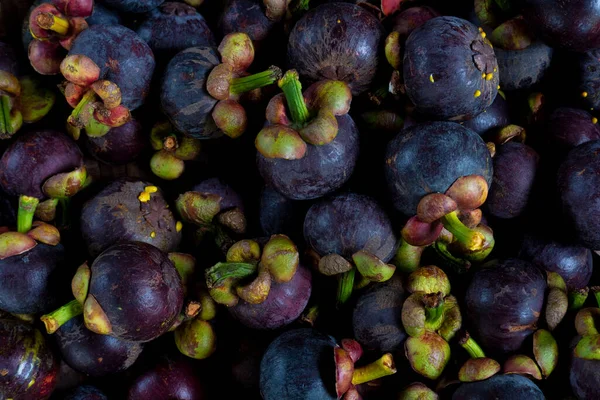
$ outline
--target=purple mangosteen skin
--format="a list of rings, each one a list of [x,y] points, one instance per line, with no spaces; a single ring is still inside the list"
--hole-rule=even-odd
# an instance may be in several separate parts
[[[123,165],[133,161],[145,148],[148,142],[146,135],[142,132],[142,125],[137,121],[133,119],[119,127],[111,128],[106,135],[99,137],[92,137],[84,135],[85,145],[87,149],[92,156],[99,161],[111,165]]]
[[[433,18],[440,16],[440,15],[437,11],[430,7],[424,6],[418,7],[411,7],[405,10],[393,17],[393,26],[392,31],[398,32],[406,39],[412,31],[424,23]]]
[[[103,4],[118,11],[125,13],[144,13],[150,11],[158,6],[164,2],[164,0],[102,0]]]
[[[126,370],[136,361],[143,349],[143,344],[122,340],[112,336],[96,334],[85,327],[83,317],[79,316],[69,321],[58,329],[54,336],[62,359],[73,369],[92,377],[100,377]]]
[[[580,400],[596,399],[600,397],[600,360],[585,360],[571,355],[571,365],[569,371],[569,376],[571,388],[575,396]]]
[[[426,195],[432,193],[445,193],[458,178],[470,175],[481,175],[491,187],[493,172],[493,163],[488,149],[485,143],[478,134],[456,123],[450,122],[427,122],[413,125],[400,132],[390,143],[387,148],[385,170],[386,177],[395,207],[407,217],[415,215],[419,201]]]
[[[452,400],[486,400],[491,399],[530,400],[546,400],[543,392],[530,380],[524,376],[512,374],[506,375],[496,375],[486,380],[469,383],[462,383],[452,396]]]
[[[310,270],[300,265],[298,269],[291,281],[284,283],[272,283],[267,299],[263,303],[257,304],[249,304],[242,300],[235,306],[228,309],[232,316],[246,326],[253,329],[277,329],[290,324],[298,318],[304,310],[310,297],[312,285],[312,276]]]
[[[533,333],[543,307],[546,287],[546,280],[544,275],[538,267],[527,261],[516,259],[499,260],[496,264],[478,270],[474,275],[465,295],[466,315],[471,319],[472,325],[475,329],[476,336],[483,348],[493,353],[507,353],[516,351],[520,348],[527,337]]]
[[[470,120],[461,123],[463,126],[481,135],[483,135],[493,129],[503,127],[510,124],[510,120],[508,104],[501,95],[497,95],[491,106]]]
[[[148,243],[166,252],[175,250],[181,240],[181,232],[176,231],[176,221],[161,191],[152,193],[148,202],[141,202],[137,196],[153,183],[124,178],[114,181],[107,186],[94,197],[84,204],[81,215],[81,233],[88,247],[88,252],[94,257],[114,244],[126,241],[136,241]]]
[[[296,202],[286,197],[270,186],[266,186],[261,193],[259,213],[260,224],[263,234],[267,236],[278,234],[294,235],[296,228],[302,224],[302,220],[297,221],[299,212]]]
[[[60,243],[55,246],[38,243],[35,247],[23,253],[0,260],[0,281],[2,285],[0,289],[0,309],[7,312],[18,314],[40,314],[48,312],[59,306],[63,293],[68,292],[69,288],[67,273],[65,269],[65,249]]]
[[[547,134],[551,139],[556,148],[564,152],[586,142],[600,139],[600,127],[592,122],[592,115],[583,110],[572,108],[562,107],[564,108],[557,108],[550,116],[547,126]]]
[[[112,326],[114,336],[124,340],[142,342],[153,340],[167,331],[173,324],[183,305],[183,286],[177,270],[164,252],[149,244],[138,242],[127,242],[114,245],[98,256],[91,267],[91,277],[88,295],[93,295],[107,316]]]
[[[203,181],[193,187],[191,191],[217,195],[221,197],[220,206],[222,212],[230,209],[237,208],[243,211],[244,209],[244,205],[242,199],[237,192],[220,178],[211,178]]]
[[[523,89],[527,89],[540,82],[550,65],[553,53],[553,49],[542,42],[537,41],[533,43],[525,49],[519,50],[506,50],[496,47],[494,50],[497,60],[500,77],[500,83],[502,90],[509,91]]]
[[[70,172],[84,165],[82,154],[75,142],[61,132],[45,130],[43,131],[34,131],[19,135],[16,139],[4,153],[0,159],[0,185],[7,194],[14,196],[24,195],[41,199],[47,196],[42,192],[42,186],[47,179],[59,173]]]
[[[115,83],[120,89],[122,97],[122,105],[133,111],[143,104],[150,90],[150,85],[155,66],[155,61],[153,53],[149,46],[133,31],[121,25],[93,25],[79,34],[73,43],[68,55],[84,55],[91,59],[100,69],[100,79],[105,79]]]
[[[227,0],[223,11],[219,20],[219,27],[223,36],[236,32],[244,32],[255,42],[259,42],[267,38],[272,29],[276,24],[266,17],[262,0]]]
[[[103,25],[117,25],[122,24],[122,19],[120,14],[113,10],[108,8],[99,2],[97,0],[94,4],[93,10],[91,16],[85,19],[89,26],[102,24]]]
[[[361,93],[368,89],[375,77],[379,63],[378,55],[384,38],[384,28],[377,18],[370,12],[364,8],[357,5],[341,2],[334,2],[321,5],[307,12],[296,24],[290,34],[288,45],[288,58],[290,67],[296,69],[306,80],[314,82],[326,79],[344,81],[349,85],[354,95]]]
[[[305,156],[297,160],[271,159],[263,156],[257,152],[257,161],[258,169],[265,182],[287,197],[293,200],[307,200],[319,198],[340,188],[352,176],[359,152],[359,131],[350,115],[337,116],[339,130],[338,134],[334,140],[328,144],[320,146],[308,144]]]
[[[13,50],[11,46],[5,43],[0,41],[0,71],[5,71],[13,75],[18,76],[18,65],[16,55]]]
[[[363,250],[387,262],[395,255],[397,241],[391,222],[388,216],[375,200],[367,196],[349,193],[325,199],[311,206],[306,215],[304,223],[304,236],[307,244],[320,255],[336,254],[349,258],[358,251]]]
[[[582,92],[587,92],[587,96],[581,100],[586,108],[592,108],[596,109],[600,108],[600,86],[598,82],[600,81],[600,50],[591,50],[585,53],[584,53],[579,56],[578,70],[579,86],[579,90]]]
[[[93,386],[89,385],[82,385],[84,386],[79,386],[69,391],[63,399],[64,400],[108,400],[108,397],[99,389]]]

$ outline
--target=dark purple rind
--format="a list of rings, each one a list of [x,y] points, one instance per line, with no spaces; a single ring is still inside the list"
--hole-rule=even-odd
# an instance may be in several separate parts
[[[204,46],[215,46],[215,39],[203,16],[197,12],[195,8],[183,3],[170,2],[166,2],[152,11],[149,16],[139,27],[136,32],[143,40],[147,42],[157,58],[162,58],[169,59],[178,52],[191,47]]]
[[[586,142],[600,139],[600,127],[592,122],[592,115],[583,110],[563,107],[565,108],[557,108],[550,116],[546,127],[548,136],[554,147],[564,152]]]
[[[402,324],[401,316],[405,295],[400,277],[396,275],[387,282],[371,285],[357,300],[353,313],[352,321],[354,337],[363,347],[378,353],[384,353],[401,351],[407,335]]]
[[[146,147],[148,143],[148,139],[142,130],[142,125],[133,119],[119,127],[111,128],[106,135],[99,137],[92,137],[84,134],[85,145],[90,154],[99,161],[113,165],[122,165],[134,161]]]
[[[317,146],[308,144],[305,156],[298,160],[270,159],[257,153],[258,170],[267,184],[273,187],[283,195],[294,200],[306,200],[318,198],[337,190],[351,177],[357,160],[359,149],[359,132],[352,118],[348,115],[336,116],[339,128],[338,134],[334,140],[327,145]]]
[[[386,156],[385,172],[388,185],[396,208],[406,216],[415,215],[418,204],[422,197],[430,193],[445,193],[452,184],[460,177],[470,175],[482,175],[490,186],[492,182],[493,170],[492,158],[485,143],[478,134],[456,123],[450,122],[428,122],[414,125],[400,132],[388,145]]]
[[[600,206],[600,140],[595,140],[580,145],[571,150],[558,171],[558,191],[561,199],[563,212],[567,220],[575,230],[577,240],[587,247],[593,250],[600,250],[600,244]]]
[[[237,320],[247,327],[254,329],[277,329],[290,324],[298,318],[304,310],[310,297],[312,277],[310,269],[300,266],[291,281],[284,283],[272,283],[267,299],[263,303],[257,304],[249,304],[242,300],[235,306],[228,308],[231,315]]]
[[[583,104],[588,108],[600,109],[600,49],[596,50],[592,50],[583,54],[579,55],[578,71],[579,85],[579,93],[587,92],[587,96],[582,99]]]
[[[88,295],[93,295],[106,315],[112,326],[112,335],[123,340],[142,342],[153,340],[169,330],[181,310],[183,303],[183,286],[177,270],[166,254],[155,247],[142,242],[118,243],[99,255],[91,266],[91,278]]]
[[[582,400],[595,399],[600,398],[600,360],[587,360],[572,356],[569,372],[570,385],[573,392],[577,399]]]
[[[98,1],[95,1],[92,13],[90,17],[86,18],[86,22],[87,22],[89,26],[98,25],[118,25],[122,23],[122,19],[120,14],[108,8],[104,5]]]
[[[491,106],[470,120],[460,123],[465,127],[481,135],[483,135],[493,129],[503,127],[510,124],[510,120],[508,103],[502,96],[498,95],[495,99]]]
[[[260,391],[264,400],[337,400],[335,389],[335,378],[334,349],[336,342],[332,337],[322,334],[312,329],[295,329],[282,334],[271,343],[264,354],[260,367]]]
[[[501,89],[506,91],[524,89],[530,88],[541,81],[550,65],[553,53],[553,49],[542,42],[535,42],[526,48],[521,50],[506,50],[496,47],[494,50],[498,64],[498,69],[500,76],[500,83]]]
[[[508,219],[517,217],[525,211],[529,201],[537,171],[539,160],[539,155],[534,149],[522,143],[514,142],[508,142],[496,148],[496,153],[493,159],[493,181],[486,202],[487,211],[495,217]]]
[[[427,21],[440,15],[437,11],[430,7],[426,6],[417,6],[415,7],[411,7],[394,16],[392,20],[393,27],[392,30],[400,33],[403,37],[404,40],[409,36],[412,31]]]
[[[527,400],[546,400],[543,392],[530,380],[523,376],[515,374],[509,374],[507,375],[496,375],[486,380],[468,383],[462,383],[452,396],[452,400],[490,400],[494,399]]]
[[[547,43],[553,47],[558,47],[572,51],[583,52],[600,47],[600,3],[594,0],[559,1],[551,0],[525,0],[521,2],[523,15],[531,27],[536,30]]]
[[[582,246],[561,243],[553,240],[548,240],[528,235],[524,238],[519,257],[532,262],[547,271],[558,273],[564,280],[569,290],[575,290],[583,288],[587,286],[591,278],[593,270],[593,265],[592,252],[588,249]]]
[[[67,392],[67,394],[61,400],[108,400],[108,397],[99,389],[93,386],[89,385],[82,385],[84,386],[79,386]]]
[[[144,13],[150,11],[155,8],[161,4],[166,0],[102,0],[102,3],[107,6],[112,8],[118,11],[128,13]]]
[[[143,345],[135,342],[125,341],[109,335],[103,335],[97,334],[87,329],[84,324],[83,317],[78,316],[60,327],[54,335],[62,359],[73,369],[92,377],[99,377],[123,371],[130,367],[137,359],[143,349]]]
[[[395,253],[397,241],[392,224],[388,216],[376,201],[367,196],[351,193],[340,195],[322,200],[313,205],[308,211],[304,223],[304,236],[308,245],[320,255],[336,254],[349,258],[358,251],[363,250],[387,262],[392,258]]]
[[[305,78],[313,82],[328,79],[345,81],[351,88],[353,94],[358,94],[368,89],[374,79],[379,62],[378,56],[384,35],[383,27],[376,17],[364,8],[356,5],[340,2],[335,2],[318,6],[304,15],[296,24],[290,34],[288,45],[288,57],[290,66],[295,69]]]
[[[34,131],[19,135],[9,148],[5,152],[0,159],[0,184],[6,193],[15,196],[24,195],[41,199],[46,197],[42,190],[42,186],[47,179],[59,173],[70,172],[82,166],[83,160],[81,152],[75,143],[71,139],[61,132],[47,130],[45,131]]]
[[[0,71],[5,71],[13,75],[18,76],[18,65],[16,55],[11,46],[7,44],[0,41]]]
[[[221,197],[220,206],[220,211],[225,211],[230,209],[237,208],[243,211],[244,207],[243,200],[235,190],[229,185],[219,178],[211,178],[203,181],[194,186],[191,190],[197,192],[217,195]]]
[[[106,79],[118,85],[121,91],[123,105],[131,111],[136,109],[143,104],[150,90],[150,84],[155,66],[155,60],[151,49],[135,32],[121,25],[94,25],[85,30],[77,36],[68,55],[85,55],[95,62],[100,69],[100,79]]]
[[[296,202],[286,197],[270,186],[266,186],[261,193],[259,212],[260,227],[264,235],[285,234],[289,236],[294,234],[296,229],[301,225],[302,221],[297,222],[299,211],[296,206]]]
[[[139,201],[138,197],[145,187],[153,184],[148,182],[125,179],[120,179],[111,183],[94,197],[84,204],[81,215],[81,234],[88,247],[88,251],[93,258],[112,245],[124,241],[136,241],[148,243],[166,252],[175,250],[181,240],[181,233],[176,231],[176,221],[160,190],[156,193],[152,193],[148,202],[143,203]],[[151,237],[152,232],[156,233],[155,238]]]
[[[214,67],[220,63],[220,59],[217,49],[213,47],[193,47],[185,50],[177,54],[167,65],[164,75],[161,88],[161,103],[163,111],[177,130],[189,136],[199,139],[208,139],[221,136],[222,132],[217,128],[212,116],[212,111],[217,101],[206,91],[206,80]]]
[[[173,400],[201,400],[208,399],[205,394],[205,390],[196,373],[193,365],[183,360],[176,360],[167,359],[159,361],[155,366],[136,377],[129,388],[127,396],[128,400],[168,399]]]
[[[39,242],[35,247],[24,253],[0,260],[0,305],[0,309],[7,312],[18,314],[39,314],[51,311],[60,305],[59,301],[64,292],[69,291],[68,278],[65,270],[65,248],[60,244],[53,247]]]
[[[406,41],[403,64],[403,71],[406,93],[419,112],[436,119],[453,120],[467,120],[476,116],[492,104],[497,94],[498,74],[492,71],[498,66],[493,49],[483,39],[476,26],[465,20],[455,17],[437,17],[428,21],[413,31]],[[488,68],[482,70],[478,69],[475,60],[476,51],[471,47],[478,46],[487,53],[482,53]],[[490,81],[481,77],[484,72],[494,74]],[[478,96],[474,95],[477,90],[482,93]],[[433,76],[434,82],[430,82]]]
[[[17,320],[0,319],[0,372],[0,393],[3,398],[46,400],[55,388],[59,365],[58,360],[53,353],[41,333],[30,324]]]
[[[262,0],[227,0],[218,24],[223,36],[231,33],[240,32],[246,33],[253,41],[261,41],[267,38],[272,29],[276,24],[267,18],[263,6]]]
[[[495,353],[509,353],[519,349],[527,337],[533,333],[542,309],[546,287],[546,280],[541,271],[533,264],[527,261],[515,259],[500,260],[496,264],[477,270],[465,294],[466,314],[471,321],[474,328],[474,336],[485,350]]]

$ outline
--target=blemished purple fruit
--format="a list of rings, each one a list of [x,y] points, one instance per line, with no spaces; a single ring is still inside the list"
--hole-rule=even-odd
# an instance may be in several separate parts
[[[524,89],[530,88],[541,81],[550,65],[553,52],[553,48],[539,41],[533,43],[526,48],[521,50],[506,50],[496,47],[494,50],[497,60],[500,77],[500,85],[502,89],[506,91]]]
[[[225,211],[230,209],[237,208],[243,211],[244,207],[243,201],[239,194],[229,185],[219,178],[209,178],[199,183],[192,188],[192,191],[217,195],[221,197],[221,199],[219,203],[221,211]]]
[[[136,361],[144,346],[140,343],[122,340],[112,336],[94,333],[85,327],[83,317],[79,316],[72,319],[60,327],[55,334],[56,343],[62,359],[72,368],[89,376],[96,377],[104,376],[126,370]]]
[[[471,321],[478,339],[484,349],[494,353],[507,353],[519,350],[526,338],[534,332],[543,306],[546,287],[546,279],[538,267],[527,261],[516,259],[505,259],[483,268],[475,273],[465,295],[466,314]]]
[[[166,252],[175,250],[181,240],[181,233],[177,231],[176,221],[160,189],[153,193],[148,193],[150,199],[144,202],[139,199],[140,195],[149,188],[156,188],[152,183],[123,178],[112,182],[95,196],[84,204],[81,214],[81,233],[91,255],[96,256],[113,244],[125,241],[136,241],[148,243]]]
[[[339,80],[346,82],[350,87],[353,94],[358,94],[368,89],[374,79],[379,63],[379,53],[384,37],[384,28],[374,15],[358,5],[341,2],[333,2],[321,5],[307,12],[296,24],[290,34],[288,45],[288,57],[290,66],[298,71],[301,76],[309,81],[314,82],[326,79]]]
[[[311,284],[312,279],[311,272],[308,268],[300,266],[294,276],[289,282],[283,283],[272,283],[267,299],[263,302],[259,304],[251,304],[241,300],[236,306],[227,308],[233,317],[244,325],[253,329],[277,329],[290,324],[298,318],[304,310],[310,297],[312,285]]]
[[[463,126],[481,135],[482,135],[496,128],[500,128],[510,124],[510,120],[508,104],[506,100],[502,96],[498,95],[495,99],[491,106],[473,118],[462,123]]]
[[[574,147],[589,141],[600,139],[600,129],[597,124],[593,124],[593,116],[586,111],[578,109],[565,107],[563,108],[557,108],[550,116],[546,127],[548,136],[552,145],[562,152],[566,152]]]
[[[68,391],[63,399],[64,400],[108,400],[108,398],[101,390],[94,386],[88,385],[82,385]]]
[[[415,215],[419,201],[427,194],[436,192],[445,193],[452,184],[460,177],[471,175],[480,175],[485,179],[489,187],[492,183],[493,171],[492,159],[484,141],[478,134],[456,123],[450,122],[428,122],[413,125],[399,133],[388,145],[386,156],[385,173],[389,189],[392,195],[395,207],[406,216]]]
[[[537,171],[539,160],[539,155],[533,148],[522,143],[514,142],[509,142],[496,147],[496,153],[493,159],[493,181],[486,202],[486,207],[489,213],[495,217],[508,219],[517,217],[523,213],[528,205]]]
[[[45,400],[49,398],[55,387],[58,370],[58,359],[52,351],[41,332],[28,323],[17,320],[0,319],[0,372],[0,393],[4,398]]]
[[[338,134],[333,141],[325,145],[319,146],[308,144],[305,156],[297,160],[289,160],[265,157],[258,152],[257,157],[258,169],[265,182],[287,197],[294,200],[306,200],[318,198],[333,192],[341,187],[350,178],[355,167],[359,151],[359,132],[352,118],[348,115],[336,116],[338,123]]]
[[[297,202],[286,197],[272,187],[266,186],[261,193],[259,215],[261,230],[265,236],[269,236],[281,233],[289,236],[293,236],[302,224],[303,215],[300,215],[299,205]]]
[[[105,5],[118,11],[126,13],[144,13],[150,11],[155,8],[161,4],[166,0],[101,0]]]
[[[207,399],[204,387],[196,373],[195,368],[186,360],[176,360],[168,358],[159,361],[156,365],[136,377],[129,388],[127,396],[127,400],[144,400],[152,398],[157,399],[186,400],[202,400]]]
[[[578,76],[579,94],[586,109],[591,108],[596,108],[600,107],[600,87],[598,83],[600,79],[600,50],[596,49],[579,55],[578,70]]]
[[[430,7],[424,6],[411,7],[405,10],[393,17],[393,26],[392,30],[398,32],[405,39],[409,36],[412,31],[427,21],[440,15],[437,11]]]
[[[543,392],[530,380],[523,376],[515,374],[495,375],[488,379],[480,381],[468,383],[462,383],[452,396],[452,400],[476,400],[499,399],[524,400],[546,400]]]
[[[496,96],[499,78],[497,61],[491,44],[471,22],[455,17],[444,16],[431,19],[413,31],[406,41],[403,64],[403,74],[406,93],[419,112],[432,118],[457,121],[473,118],[492,104]]]
[[[304,223],[304,236],[307,244],[322,257],[334,253],[349,258],[358,251],[363,250],[377,257],[387,263],[395,253],[397,241],[391,222],[388,216],[375,200],[367,196],[351,193],[339,195],[319,201],[312,206],[307,212]]]
[[[142,129],[142,125],[136,120],[132,120],[119,127],[111,128],[106,135],[98,137],[84,136],[85,145],[90,154],[99,161],[112,165],[122,165],[134,161],[147,146],[148,140]]]
[[[588,360],[571,355],[571,363],[569,371],[569,376],[571,388],[577,399],[584,400],[598,398],[600,395],[600,360]]]
[[[593,262],[591,250],[582,246],[564,243],[539,237],[529,235],[524,238],[519,257],[532,262],[546,271],[558,273],[564,280],[569,290],[574,290],[581,289],[587,286],[591,278],[593,270]]]
[[[227,0],[224,8],[219,20],[219,27],[223,36],[236,32],[245,32],[254,42],[259,42],[267,38],[275,25],[275,22],[270,20],[265,14],[262,0]]]
[[[147,19],[140,25],[136,32],[143,40],[147,42],[157,58],[169,59],[180,51],[191,47],[202,46],[215,46],[215,40],[213,35],[203,16],[197,12],[195,8],[183,3],[173,2],[166,2],[150,12]]]
[[[122,23],[122,19],[119,13],[118,13],[113,10],[108,8],[101,3],[97,1],[94,3],[94,7],[91,16],[85,19],[89,26],[102,24],[105,25],[118,25]]]
[[[600,203],[597,199],[600,195],[600,140],[586,142],[576,147],[570,151],[567,157],[560,167],[558,174],[558,187],[564,216],[569,224],[573,229],[578,241],[592,250],[600,250],[600,226],[597,222],[600,217]]]
[[[42,190],[42,186],[47,179],[59,173],[70,172],[82,166],[83,162],[83,155],[73,140],[68,137],[63,133],[49,130],[33,131],[20,135],[4,153],[0,159],[0,184],[5,192],[13,196],[24,195],[41,199],[47,198]]]

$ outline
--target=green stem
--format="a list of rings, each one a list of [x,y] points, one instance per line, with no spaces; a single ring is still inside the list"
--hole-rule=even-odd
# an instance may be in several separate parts
[[[437,255],[454,270],[457,274],[463,274],[467,272],[471,266],[471,264],[468,260],[464,260],[460,258],[453,256],[448,249],[448,244],[443,241],[439,240],[435,242],[433,247]]]
[[[276,66],[271,66],[265,71],[239,78],[235,78],[230,81],[230,94],[241,94],[266,86],[270,85],[276,82],[281,78],[282,72],[280,68]]]
[[[568,293],[569,305],[569,310],[578,310],[582,308],[588,296],[589,292],[589,287],[578,289],[573,290]]]
[[[338,307],[341,306],[347,302],[351,296],[353,290],[356,268],[351,269],[340,276],[338,282],[337,299],[337,303]]]
[[[590,289],[592,292],[596,300],[598,307],[600,307],[600,286],[592,286]]]
[[[440,219],[445,228],[453,234],[454,238],[465,246],[469,250],[473,251],[480,250],[483,246],[485,242],[485,237],[479,232],[477,232],[469,228],[460,221],[457,211],[453,211]]]
[[[79,117],[85,106],[93,100],[95,99],[96,93],[90,89],[85,93],[80,101],[74,109],[68,119],[68,121],[71,125],[76,126],[83,128],[83,127],[79,119]]]
[[[291,114],[292,120],[294,124],[301,125],[305,124],[309,118],[309,112],[302,93],[302,87],[300,82],[298,73],[294,70],[288,70],[279,81],[278,85],[282,90],[286,99],[288,108]]]
[[[409,273],[413,272],[418,269],[420,265],[421,257],[425,248],[424,246],[413,246],[408,243],[404,240],[400,238],[400,244],[394,258],[394,263],[400,271],[405,273]]]
[[[482,358],[486,356],[483,350],[470,336],[468,332],[463,332],[462,336],[459,339],[459,343],[469,354],[473,358]]]
[[[40,318],[45,325],[47,332],[51,334],[57,331],[60,327],[73,318],[77,316],[82,314],[83,310],[83,306],[80,302],[76,300],[72,300],[72,301],[52,312],[44,315]]]
[[[4,134],[13,135],[12,128],[10,118],[10,100],[9,96],[5,95],[0,95],[0,135]]]
[[[423,300],[424,304],[426,320],[426,325],[433,328],[433,330],[437,330],[441,325],[443,321],[444,311],[444,301],[443,296],[439,293],[431,293],[423,296]]]
[[[221,283],[229,279],[234,279],[236,280],[246,278],[253,275],[257,272],[257,265],[246,263],[237,263],[219,262],[206,271],[206,282],[208,287],[210,288],[219,286]]]
[[[393,356],[389,353],[383,355],[380,359],[370,364],[355,369],[353,374],[352,381],[352,385],[358,385],[372,381],[396,373]]]
[[[19,199],[18,209],[17,224],[17,229],[19,233],[27,233],[31,229],[33,221],[35,211],[39,203],[38,199],[33,197],[22,195]]]

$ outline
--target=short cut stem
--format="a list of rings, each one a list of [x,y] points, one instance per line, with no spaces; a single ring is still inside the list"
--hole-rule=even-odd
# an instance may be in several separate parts
[[[271,66],[265,71],[243,77],[232,79],[230,83],[230,94],[241,94],[263,87],[270,85],[278,81],[282,77],[282,72],[280,68],[276,66]]]
[[[344,273],[340,276],[338,281],[337,300],[337,306],[340,307],[348,301],[351,296],[353,290],[356,268],[352,268],[352,269]]]
[[[483,350],[474,339],[471,338],[469,332],[464,332],[459,338],[459,343],[469,354],[473,358],[482,358],[486,356]]]
[[[289,69],[279,81],[278,84],[282,90],[286,99],[288,108],[294,123],[300,125],[305,124],[309,118],[309,111],[306,105],[302,92],[302,88],[297,71]]]
[[[10,104],[10,100],[9,96],[5,95],[0,95],[0,136],[4,134],[11,135],[15,133],[12,131],[12,127],[10,115],[11,109]]]
[[[19,199],[18,209],[17,224],[17,229],[19,233],[27,233],[31,229],[33,221],[35,211],[39,202],[38,198],[22,195]]]
[[[583,287],[585,288],[577,289],[573,290],[568,293],[569,306],[569,310],[578,310],[582,308],[584,304],[587,299],[589,292],[589,287]]]
[[[96,98],[96,93],[92,90],[88,90],[74,109],[69,117],[67,121],[72,125],[80,128],[84,128],[85,126],[81,120],[80,121],[80,116],[85,106]]]
[[[235,263],[219,262],[206,271],[206,281],[208,288],[218,287],[221,283],[230,279],[236,279],[234,280],[243,279],[252,276],[257,272],[257,266],[249,263]]]
[[[37,25],[43,29],[52,31],[62,36],[67,35],[70,28],[70,24],[68,19],[64,17],[45,12],[37,15],[36,19]]]
[[[419,268],[422,255],[425,248],[424,246],[413,246],[404,240],[400,239],[400,244],[394,258],[393,262],[400,271],[405,273],[409,273],[413,272]]]
[[[363,367],[355,368],[352,379],[352,385],[358,385],[388,376],[396,373],[397,372],[392,354],[386,353],[381,358],[374,362]]]
[[[485,245],[485,237],[479,232],[477,232],[469,228],[461,222],[456,211],[454,211],[441,218],[441,221],[444,227],[453,234],[454,238],[461,243],[468,249],[472,251],[480,250]]]
[[[40,318],[44,324],[46,328],[48,334],[52,334],[56,332],[60,327],[73,318],[77,316],[82,314],[83,310],[83,306],[78,300],[73,300],[68,303],[54,311],[45,315]]]

